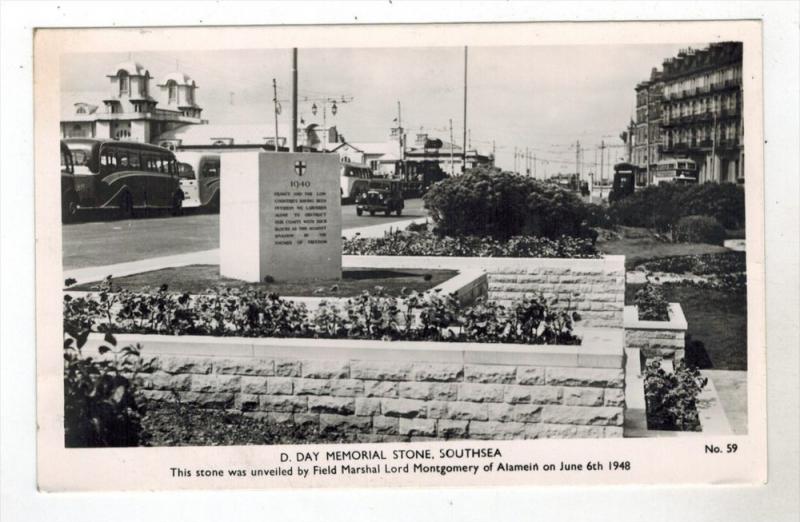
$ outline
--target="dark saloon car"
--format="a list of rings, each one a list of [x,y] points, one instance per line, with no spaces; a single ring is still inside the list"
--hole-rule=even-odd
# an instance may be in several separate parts
[[[404,199],[400,180],[378,179],[370,180],[366,191],[361,193],[356,200],[356,209],[357,215],[361,216],[365,210],[374,216],[376,212],[383,212],[387,217],[393,212],[400,216],[404,207]]]

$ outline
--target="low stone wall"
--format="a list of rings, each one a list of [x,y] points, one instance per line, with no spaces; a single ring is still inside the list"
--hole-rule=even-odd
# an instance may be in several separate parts
[[[638,308],[634,306],[626,306],[624,311],[625,343],[626,348],[639,350],[645,359],[658,358],[679,360],[684,358],[685,354],[686,333],[688,326],[685,316],[679,303],[669,303],[669,321],[643,321],[638,319]]]
[[[587,329],[580,332],[584,340],[582,346],[537,346],[490,344],[287,339],[259,339],[118,335],[118,346],[141,343],[143,357],[152,361],[152,372],[140,375],[145,395],[151,400],[167,402],[179,400],[194,407],[235,410],[281,423],[311,424],[325,431],[356,431],[363,441],[419,440],[432,438],[509,439],[622,437],[624,398],[623,342],[621,329]],[[85,351],[95,350],[102,342],[102,336],[92,335]]]
[[[623,328],[623,318],[625,283],[624,256],[607,256],[597,259],[500,258],[415,257],[370,256],[343,256],[343,266],[369,266],[375,268],[408,268],[417,267],[458,269],[464,271],[482,270],[487,276],[486,290],[489,299],[507,304],[524,296],[541,293],[550,298],[557,298],[559,305],[578,312],[582,319],[580,325],[590,327]]]

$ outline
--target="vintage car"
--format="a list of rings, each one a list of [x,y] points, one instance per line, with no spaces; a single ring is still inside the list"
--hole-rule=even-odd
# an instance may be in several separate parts
[[[404,199],[400,180],[380,179],[372,179],[369,182],[366,192],[362,192],[357,198],[356,203],[356,209],[357,215],[361,216],[365,210],[374,216],[376,212],[383,212],[387,217],[393,212],[400,216],[404,207]]]

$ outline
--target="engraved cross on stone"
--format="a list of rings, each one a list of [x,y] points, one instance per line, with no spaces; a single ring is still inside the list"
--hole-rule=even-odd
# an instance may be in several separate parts
[[[296,161],[295,164],[295,173],[300,177],[302,177],[307,167],[306,163],[303,161]]]

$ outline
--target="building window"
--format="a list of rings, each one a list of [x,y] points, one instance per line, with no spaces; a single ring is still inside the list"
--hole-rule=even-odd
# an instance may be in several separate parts
[[[127,129],[120,129],[115,132],[115,139],[119,139],[128,138],[130,137],[130,131]]]
[[[172,104],[177,102],[177,84],[174,80],[170,80],[167,82],[168,96],[168,103]]]
[[[119,96],[126,95],[130,92],[130,78],[127,72],[122,70],[118,72],[119,80]]]

